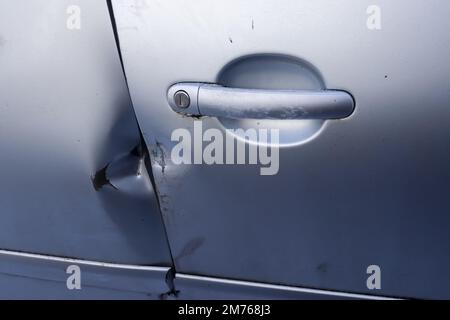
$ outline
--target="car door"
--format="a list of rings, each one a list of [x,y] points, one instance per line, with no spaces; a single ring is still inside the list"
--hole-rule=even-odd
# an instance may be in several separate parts
[[[169,290],[165,278],[173,264],[156,198],[148,173],[142,165],[136,170],[135,164],[142,164],[145,155],[136,151],[141,139],[120,62],[108,7],[106,1],[77,0],[71,1],[51,0],[21,1],[0,1],[0,266],[0,299],[7,299],[53,299],[108,298],[157,299]],[[77,288],[67,286],[66,281],[72,276],[70,266],[79,268],[80,284]]]
[[[177,273],[291,286],[399,297],[450,298],[448,269],[450,265],[450,196],[450,125],[450,73],[449,2],[436,0],[319,1],[153,1],[112,0],[127,80],[137,118],[150,153],[157,192]],[[244,148],[247,153],[239,162],[235,153],[226,162],[228,147],[223,143],[223,155],[214,154],[213,162],[205,158],[206,149],[218,138],[234,140],[236,153]],[[252,147],[264,151],[265,146],[272,157],[270,163],[251,158]],[[192,148],[184,162],[178,157],[183,137],[190,140]],[[259,140],[269,134],[270,140]]]

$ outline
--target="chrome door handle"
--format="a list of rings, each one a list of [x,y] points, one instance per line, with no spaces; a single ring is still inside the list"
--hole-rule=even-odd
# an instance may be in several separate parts
[[[203,83],[179,83],[170,87],[168,91],[168,102],[173,110],[186,115],[219,117],[239,119],[245,118],[254,119],[338,119],[350,116],[354,110],[355,104],[352,96],[347,91],[333,90],[273,90],[232,88],[219,85]]]

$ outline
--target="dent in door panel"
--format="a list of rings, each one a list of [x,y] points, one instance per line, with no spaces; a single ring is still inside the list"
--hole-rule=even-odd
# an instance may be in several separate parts
[[[110,186],[95,190],[91,178],[97,171],[127,155],[140,143],[141,137],[133,112],[118,54],[106,1],[76,0],[71,1],[51,0],[19,0],[0,2],[0,30],[2,42],[0,49],[0,138],[0,204],[0,248],[4,249],[109,262],[171,266],[171,260],[159,211],[153,189],[148,179],[139,187],[140,193]],[[69,4],[81,8],[80,28],[71,29],[66,26]]]

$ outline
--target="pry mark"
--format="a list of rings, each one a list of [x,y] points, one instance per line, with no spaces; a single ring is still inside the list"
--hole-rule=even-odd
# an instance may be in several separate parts
[[[165,152],[161,143],[157,141],[156,142],[156,148],[153,148],[152,150],[152,154],[156,162],[161,168],[163,175],[165,172],[166,165],[165,156]]]
[[[105,186],[108,185],[114,188],[114,189],[118,189],[113,185],[112,185],[106,175],[107,167],[108,169],[109,164],[103,168],[96,172],[95,175],[91,176],[91,180],[93,184],[94,189],[97,191],[98,191]]]
[[[171,268],[167,273],[165,279],[167,285],[169,289],[169,291],[160,295],[160,299],[163,300],[170,300],[175,299],[177,298],[179,294],[179,290],[176,290],[174,281],[175,279],[176,272],[174,268]]]
[[[99,170],[93,175],[91,176],[91,180],[93,184],[95,190],[98,191],[104,187],[108,185],[112,187],[116,190],[119,190],[110,180],[108,177],[108,168],[116,162],[116,161],[121,159],[116,159],[111,162],[109,162],[106,166]],[[129,154],[140,159],[140,161],[144,161],[145,155],[146,157],[145,151],[141,142],[129,152]],[[141,175],[140,169],[138,166],[138,170],[136,173],[137,176]],[[78,143],[82,140],[77,140]]]
[[[233,40],[230,36],[228,39],[230,43],[233,43]]]
[[[160,199],[162,204],[167,204],[169,201],[169,196],[164,194],[162,195],[160,195]]]
[[[181,253],[174,259],[176,264],[177,263],[178,263],[180,259],[181,259],[187,256],[191,255],[203,245],[205,241],[203,237],[196,237],[191,240],[185,245],[181,251]]]

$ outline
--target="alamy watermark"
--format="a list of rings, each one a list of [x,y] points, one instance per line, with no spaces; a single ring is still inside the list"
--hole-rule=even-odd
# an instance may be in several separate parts
[[[69,275],[66,281],[66,283],[67,289],[72,290],[81,290],[81,270],[79,266],[75,265],[71,265],[67,267],[66,272]]]
[[[368,16],[366,23],[367,28],[370,30],[381,30],[382,26],[381,25],[381,10],[380,6],[376,5],[371,5],[367,7],[366,12]]]
[[[81,28],[81,10],[80,6],[76,5],[71,5],[67,7],[66,12],[68,16],[66,22],[66,26],[68,30],[80,30]]]
[[[376,265],[370,265],[369,267],[368,265],[366,272],[369,276],[366,281],[366,285],[369,290],[375,290],[373,289],[380,290],[381,288],[381,270],[380,266]]]
[[[276,175],[279,170],[279,130],[277,129],[229,129],[222,131],[218,129],[212,128],[203,131],[203,125],[201,120],[195,120],[194,124],[193,137],[188,129],[180,128],[174,130],[171,136],[171,140],[178,143],[171,149],[171,159],[173,164],[178,165],[186,164],[229,165],[241,165],[245,164],[254,165],[260,165],[260,175]],[[236,140],[236,136],[244,137],[245,142]]]

